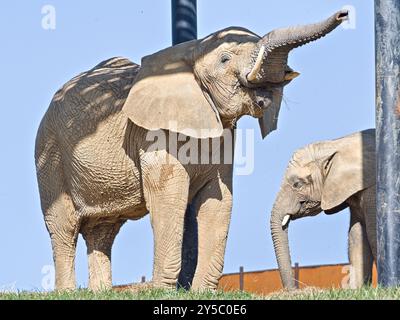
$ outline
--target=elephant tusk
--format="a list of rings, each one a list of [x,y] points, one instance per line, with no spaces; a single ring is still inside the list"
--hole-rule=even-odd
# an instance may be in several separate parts
[[[261,46],[255,63],[252,69],[248,75],[247,76],[247,80],[250,82],[252,82],[256,80],[259,73],[261,69],[264,57],[265,50],[265,46]]]
[[[297,72],[289,72],[291,73],[287,73],[285,76],[285,81],[289,81],[294,79],[298,77],[301,74]]]
[[[285,227],[288,223],[290,219],[290,215],[285,215],[282,221],[282,227]]]

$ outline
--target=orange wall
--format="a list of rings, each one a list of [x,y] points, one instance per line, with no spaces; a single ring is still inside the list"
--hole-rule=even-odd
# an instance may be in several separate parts
[[[348,285],[349,275],[349,265],[345,264],[340,264],[336,265],[315,266],[305,267],[300,267],[298,270],[299,280],[299,288],[311,287],[328,288],[346,288]],[[278,270],[265,270],[267,271],[244,272],[244,291],[246,291],[261,294],[268,294],[272,292],[281,290],[282,288],[279,272]],[[219,289],[227,291],[240,290],[239,277],[239,273],[223,275],[219,283]],[[374,265],[373,276],[373,285],[376,286],[376,270]]]

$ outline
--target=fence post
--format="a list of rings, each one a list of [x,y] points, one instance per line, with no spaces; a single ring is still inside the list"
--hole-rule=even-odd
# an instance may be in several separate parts
[[[240,266],[239,271],[239,287],[240,291],[243,291],[244,289],[244,267],[242,266]]]
[[[296,261],[294,269],[295,285],[296,289],[299,289],[299,263],[297,262]]]

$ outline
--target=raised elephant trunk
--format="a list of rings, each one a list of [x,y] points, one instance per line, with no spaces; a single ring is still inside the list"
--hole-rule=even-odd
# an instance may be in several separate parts
[[[272,210],[270,224],[273,243],[281,278],[284,288],[289,289],[295,289],[295,283],[291,263],[288,236],[288,223],[287,218],[289,213],[293,212],[293,208],[289,208],[288,203],[289,199],[284,199],[282,195],[287,193],[281,190]]]
[[[301,26],[278,29],[267,34],[260,40],[256,50],[252,54],[253,67],[247,76],[247,81],[251,83],[261,83],[266,82],[279,83],[292,79],[299,74],[293,73],[291,69],[287,67],[288,54],[293,49],[323,37],[332,31],[345,20],[348,18],[348,11],[343,10],[336,13],[326,20],[319,23]]]

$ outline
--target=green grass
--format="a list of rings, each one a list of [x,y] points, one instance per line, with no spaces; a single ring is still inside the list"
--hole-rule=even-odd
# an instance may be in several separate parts
[[[256,299],[256,296],[245,292],[221,292],[223,291],[190,292],[182,290],[148,289],[135,292],[124,291],[120,292],[112,291],[92,292],[88,290],[81,289],[73,292],[53,292],[49,293],[31,292],[24,292],[0,294],[0,300],[247,300]]]
[[[264,298],[272,300],[400,300],[400,288],[391,288],[393,289],[379,288],[365,287],[360,289],[355,290],[345,289],[347,290],[341,289],[324,290],[316,288],[309,288],[301,290],[290,292],[280,292],[274,293]]]
[[[283,291],[264,296],[256,295],[244,292],[227,292],[217,291],[195,292],[155,289],[145,289],[134,292],[126,291],[121,292],[109,291],[105,291],[96,293],[82,289],[71,292],[54,292],[50,293],[32,292],[4,293],[0,293],[0,300],[254,300],[333,300],[400,300],[400,288],[394,289],[372,288],[367,287],[357,290],[323,290],[315,288],[309,288],[291,292]]]

